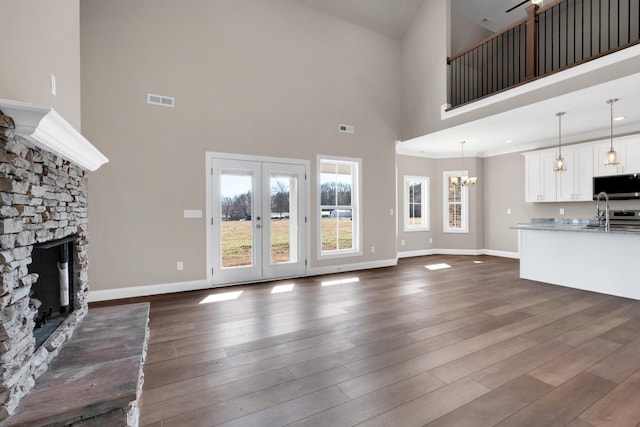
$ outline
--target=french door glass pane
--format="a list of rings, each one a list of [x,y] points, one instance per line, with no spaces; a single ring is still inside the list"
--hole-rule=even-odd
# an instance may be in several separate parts
[[[294,262],[298,262],[298,216],[297,212],[298,208],[297,198],[298,192],[297,186],[298,186],[297,178],[292,176],[272,175],[270,179],[271,195],[270,236],[270,260],[271,264]]]
[[[220,227],[221,231],[221,264],[223,268],[232,267],[251,266],[253,262],[253,228],[251,219],[252,211],[252,199],[253,175],[221,172],[221,191],[221,222]]]

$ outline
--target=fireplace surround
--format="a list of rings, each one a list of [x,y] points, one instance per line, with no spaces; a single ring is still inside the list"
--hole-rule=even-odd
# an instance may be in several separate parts
[[[12,414],[21,399],[34,387],[35,381],[47,368],[88,311],[87,169],[94,170],[107,160],[51,108],[0,99],[0,196],[3,204],[0,208],[0,421]],[[37,307],[39,299],[34,297],[35,286],[40,279],[39,274],[30,270],[32,260],[47,243],[64,241],[68,246],[70,279],[75,289],[70,298],[74,310],[66,315],[57,328],[37,347],[34,332],[41,311]]]

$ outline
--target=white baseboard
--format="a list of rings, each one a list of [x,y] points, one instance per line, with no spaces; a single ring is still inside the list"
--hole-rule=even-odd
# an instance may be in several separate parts
[[[500,251],[487,249],[428,249],[424,250],[398,252],[398,258],[403,258],[432,255],[469,255],[473,256],[482,255],[487,255],[508,258],[519,259],[519,253],[517,252]]]
[[[95,302],[119,299],[140,297],[186,291],[206,289],[211,287],[206,280],[196,280],[197,281],[167,283],[151,285],[137,286],[122,288],[118,288],[102,290],[89,290],[88,302]]]
[[[435,253],[439,255],[465,255],[476,256],[485,254],[483,249],[435,249]]]
[[[157,284],[101,290],[89,290],[88,302],[94,302],[139,297],[212,288],[205,279],[193,281]],[[519,259],[519,253],[484,249],[477,250],[459,249],[428,249],[424,250],[398,252],[398,258],[403,258],[433,255],[488,255],[509,258]],[[312,276],[370,269],[388,267],[397,265],[397,258],[377,261],[320,267],[308,269],[307,276]]]
[[[340,272],[344,272],[361,270],[388,267],[397,265],[397,259],[387,259],[389,260],[384,260],[369,262],[339,265],[324,267],[309,268],[307,275],[310,276],[339,273]]]
[[[398,252],[398,258],[405,258],[422,256],[433,255],[438,254],[437,249],[427,249],[423,250],[419,250],[409,251]]]
[[[485,255],[507,258],[519,259],[521,257],[520,256],[519,252],[516,252],[502,251],[485,249],[484,252]]]

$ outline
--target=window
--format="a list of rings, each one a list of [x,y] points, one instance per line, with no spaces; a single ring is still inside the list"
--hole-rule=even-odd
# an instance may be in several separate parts
[[[360,181],[359,177],[361,163],[359,159],[352,159],[319,157],[318,165],[319,175],[319,190],[320,222],[319,232],[320,250],[320,256],[336,256],[350,254],[356,254],[360,252],[360,226],[359,207]]]
[[[445,171],[443,174],[443,232],[448,233],[469,233],[468,222],[469,213],[468,208],[468,186],[461,186],[460,182],[452,183],[450,178],[469,174],[465,171]]]
[[[429,211],[429,177],[405,176],[404,179],[404,231],[424,231],[429,230],[430,226]]]

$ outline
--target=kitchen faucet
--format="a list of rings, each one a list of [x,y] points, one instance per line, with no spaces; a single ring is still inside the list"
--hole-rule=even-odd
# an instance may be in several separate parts
[[[609,198],[606,192],[600,192],[596,198],[596,218],[600,227],[602,224],[602,212],[599,207],[601,196],[603,196],[606,202],[604,216],[605,214],[605,231],[610,231],[610,226],[609,203]]]

